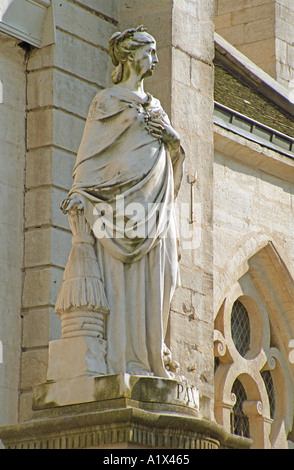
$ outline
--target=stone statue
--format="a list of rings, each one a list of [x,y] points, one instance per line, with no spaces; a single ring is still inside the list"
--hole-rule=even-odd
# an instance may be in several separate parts
[[[90,371],[93,375],[106,374],[122,374],[145,375],[172,378],[177,366],[164,342],[168,323],[170,304],[178,279],[178,253],[177,234],[174,205],[182,179],[184,155],[177,132],[173,128],[159,101],[144,91],[144,79],[152,74],[158,61],[155,39],[142,26],[112,35],[109,43],[111,59],[115,67],[112,74],[113,86],[97,93],[90,108],[73,173],[74,181],[68,196],[61,204],[62,211],[68,215],[73,235],[73,244],[60,292],[56,304],[56,311],[62,318],[62,338],[85,337],[90,338],[93,344]],[[100,352],[95,348],[99,342]]]

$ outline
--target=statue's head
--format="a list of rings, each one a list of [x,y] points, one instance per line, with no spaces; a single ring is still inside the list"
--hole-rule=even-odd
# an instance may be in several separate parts
[[[112,73],[112,80],[114,84],[118,84],[122,80],[124,72],[124,67],[132,65],[137,74],[142,74],[143,78],[152,74],[153,69],[158,60],[156,53],[156,40],[140,25],[137,29],[128,29],[122,33],[120,32],[115,33],[111,38],[109,42],[110,55],[115,68]]]

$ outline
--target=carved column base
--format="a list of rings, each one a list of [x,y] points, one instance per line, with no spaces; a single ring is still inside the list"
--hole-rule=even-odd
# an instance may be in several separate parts
[[[103,339],[105,337],[104,330],[104,325],[105,321],[103,313],[86,310],[76,309],[78,310],[66,312],[59,315],[61,316],[62,334],[62,338],[67,338],[81,336],[90,336]]]

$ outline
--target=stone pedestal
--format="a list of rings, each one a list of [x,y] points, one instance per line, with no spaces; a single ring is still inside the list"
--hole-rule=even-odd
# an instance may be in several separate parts
[[[105,353],[106,345],[106,341],[102,339],[88,336],[78,336],[70,338],[62,338],[62,339],[49,342],[49,358],[47,376],[47,381],[55,381],[84,376],[96,376],[106,374]]]
[[[213,422],[199,417],[198,391],[186,382],[168,379],[123,374],[97,377],[87,377],[83,376],[56,381],[49,381],[34,388],[33,412],[30,420],[18,425],[0,428],[0,436],[6,448],[61,449],[217,449],[221,447],[246,448],[251,445],[251,440],[227,434],[222,427]]]
[[[67,378],[55,381],[51,380],[34,388],[33,407],[34,410],[44,410],[53,407],[71,405],[89,402],[96,402],[95,410],[114,409],[132,406],[133,407],[158,412],[169,412],[193,416],[197,417],[199,410],[199,395],[196,389],[185,381],[181,381],[145,376],[135,376],[127,374],[122,374],[118,375],[109,375],[97,377],[91,377],[83,376]]]

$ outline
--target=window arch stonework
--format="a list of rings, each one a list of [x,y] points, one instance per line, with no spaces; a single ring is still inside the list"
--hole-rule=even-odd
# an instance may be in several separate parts
[[[291,387],[287,361],[284,353],[271,340],[271,324],[268,311],[256,288],[247,273],[240,281],[234,285],[226,297],[215,319],[214,342],[214,352],[216,360],[215,373],[215,418],[229,433],[232,429],[232,416],[237,397],[232,391],[235,381],[239,381],[244,389],[246,397],[242,404],[243,415],[248,418],[250,437],[253,441],[252,448],[279,448],[288,447],[287,438],[287,429],[291,431],[292,424],[288,418],[294,414],[287,390]],[[243,350],[239,348],[232,330],[232,310],[237,300],[238,306],[242,305],[248,314],[250,333],[244,342],[245,346]],[[246,314],[244,324],[246,328]]]

